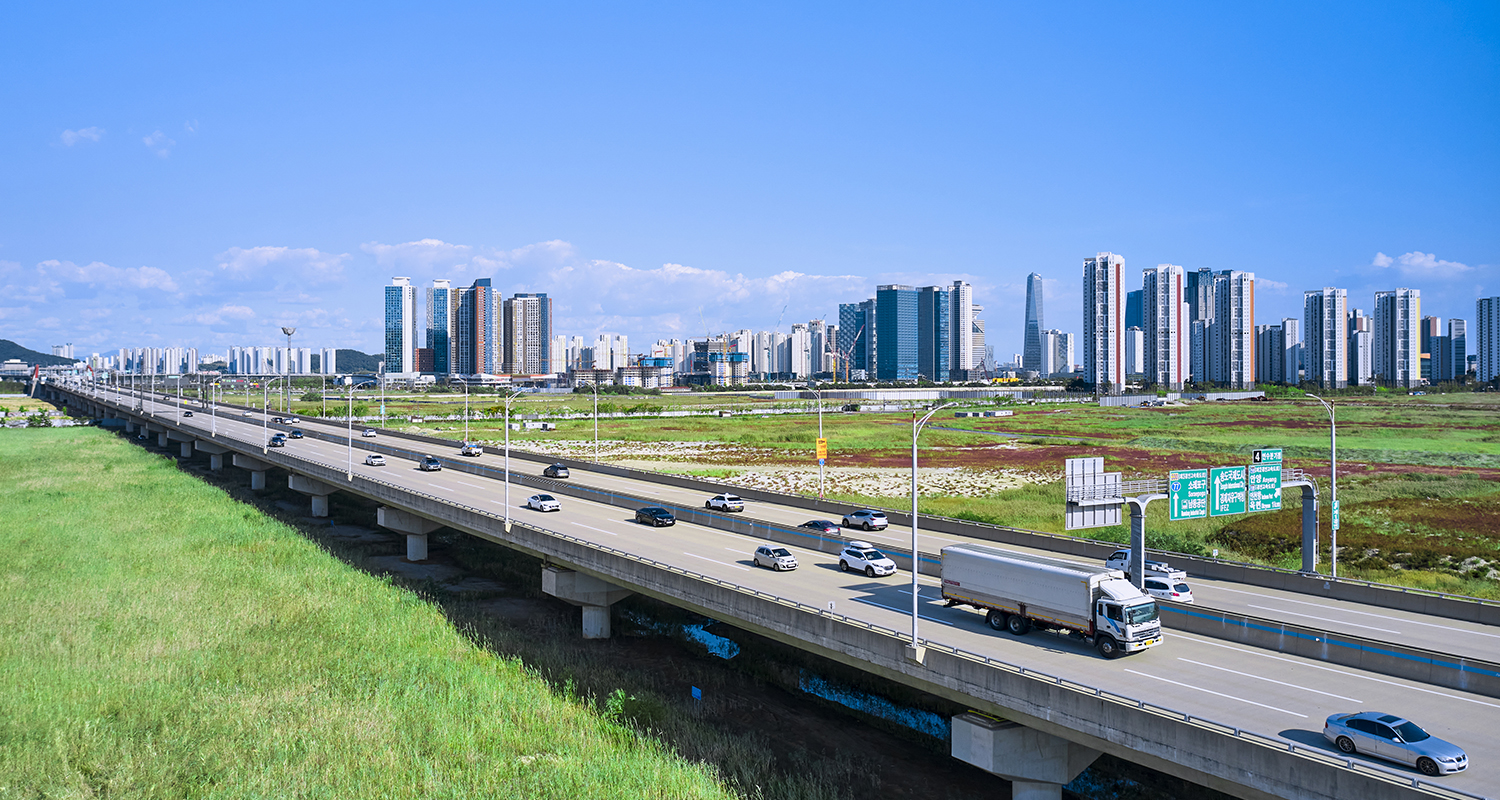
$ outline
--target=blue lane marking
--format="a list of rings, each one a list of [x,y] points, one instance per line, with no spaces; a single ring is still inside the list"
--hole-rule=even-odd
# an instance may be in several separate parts
[[[1183,608],[1167,607],[1170,613],[1177,613],[1217,622],[1227,622],[1247,628],[1296,638],[1319,644],[1330,644],[1357,651],[1399,658],[1425,664],[1456,670],[1464,673],[1496,677],[1500,677],[1500,671],[1476,667],[1469,665],[1430,658],[1342,640],[1326,634],[1321,638],[1291,630],[1252,623],[1227,616],[1216,616]]]

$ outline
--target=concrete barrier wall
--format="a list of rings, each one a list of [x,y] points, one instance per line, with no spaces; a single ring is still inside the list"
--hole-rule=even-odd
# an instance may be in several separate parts
[[[1356,637],[1214,609],[1181,604],[1159,603],[1164,628],[1189,632],[1289,654],[1445,687],[1500,697],[1500,666],[1491,662],[1458,658],[1447,654]]]

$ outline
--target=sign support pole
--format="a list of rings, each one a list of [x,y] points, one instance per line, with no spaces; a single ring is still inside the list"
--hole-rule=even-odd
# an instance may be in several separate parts
[[[1130,581],[1138,589],[1144,591],[1145,551],[1145,515],[1146,507],[1152,500],[1168,498],[1165,494],[1154,493],[1125,498],[1130,509],[1131,549],[1130,566]]]

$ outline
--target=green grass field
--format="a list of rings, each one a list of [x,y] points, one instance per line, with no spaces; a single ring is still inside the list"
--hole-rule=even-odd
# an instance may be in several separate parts
[[[0,570],[9,619],[0,640],[0,797],[558,797],[733,797],[711,768],[685,762],[650,737],[607,718],[599,704],[562,695],[522,664],[478,648],[435,607],[406,591],[347,566],[287,527],[102,430],[90,429],[0,431],[0,542],[7,556]]]

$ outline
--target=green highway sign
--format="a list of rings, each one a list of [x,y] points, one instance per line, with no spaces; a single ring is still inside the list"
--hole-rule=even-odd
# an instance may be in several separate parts
[[[1172,471],[1169,477],[1169,490],[1170,520],[1198,519],[1208,516],[1209,506],[1209,470],[1205,469]]]
[[[1256,512],[1280,510],[1282,505],[1281,476],[1281,467],[1279,463],[1253,464],[1248,467],[1247,511]]]
[[[1209,486],[1210,490],[1209,505],[1209,512],[1211,516],[1246,513],[1246,466],[1212,468],[1210,472]]]
[[[1283,450],[1280,448],[1262,449],[1253,451],[1252,458],[1252,464],[1273,464],[1280,465],[1283,460]]]

